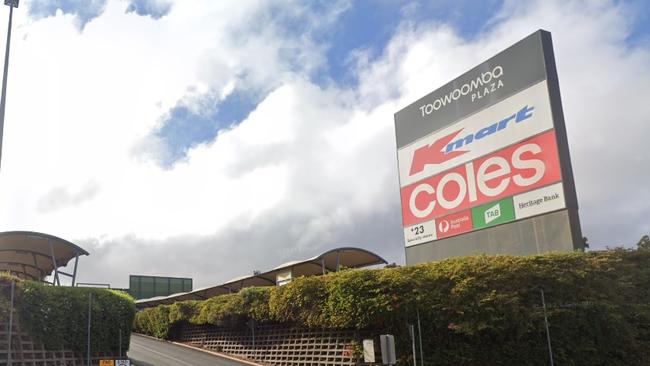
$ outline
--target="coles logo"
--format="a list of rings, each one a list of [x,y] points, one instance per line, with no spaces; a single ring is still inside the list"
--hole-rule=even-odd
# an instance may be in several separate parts
[[[401,193],[404,226],[408,226],[505,197],[514,195],[562,180],[554,131],[550,130],[534,137],[459,166],[402,188]],[[439,232],[443,232],[443,227],[438,227]]]

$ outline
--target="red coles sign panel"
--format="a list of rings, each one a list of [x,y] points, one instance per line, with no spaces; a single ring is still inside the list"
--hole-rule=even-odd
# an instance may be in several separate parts
[[[469,208],[505,197],[535,189],[562,180],[554,130],[546,132],[441,173],[424,179],[401,189],[402,209],[404,227]]]

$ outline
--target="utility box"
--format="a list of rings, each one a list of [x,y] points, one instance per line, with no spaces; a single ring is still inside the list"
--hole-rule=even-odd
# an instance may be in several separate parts
[[[375,362],[375,358],[374,341],[371,339],[364,339],[363,342],[363,352],[364,362],[367,363],[373,363]]]
[[[395,343],[393,335],[388,334],[386,335],[380,335],[381,353],[382,359],[382,363],[385,364],[392,365],[396,364]]]

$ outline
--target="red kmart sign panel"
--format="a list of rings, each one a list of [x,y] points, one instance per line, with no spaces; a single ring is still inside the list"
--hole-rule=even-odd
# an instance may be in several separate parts
[[[403,222],[406,247],[417,245],[523,219],[566,208],[565,186],[563,182],[563,171],[542,48],[538,37],[535,34],[395,114],[398,151],[398,165]]]
[[[553,122],[548,97],[547,82],[543,81],[503,101],[476,113],[447,127],[423,137],[398,150],[398,158],[400,181],[402,187],[436,174],[504,147],[553,128]]]

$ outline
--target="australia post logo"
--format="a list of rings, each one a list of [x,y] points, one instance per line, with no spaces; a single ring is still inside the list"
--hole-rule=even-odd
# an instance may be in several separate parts
[[[475,159],[553,128],[553,123],[545,80],[502,101],[419,140],[398,150],[400,181],[402,187]]]
[[[561,174],[554,129],[502,149],[402,188],[401,193],[404,226],[409,226],[503,198],[538,188],[561,180]],[[444,232],[445,226],[438,229]]]

